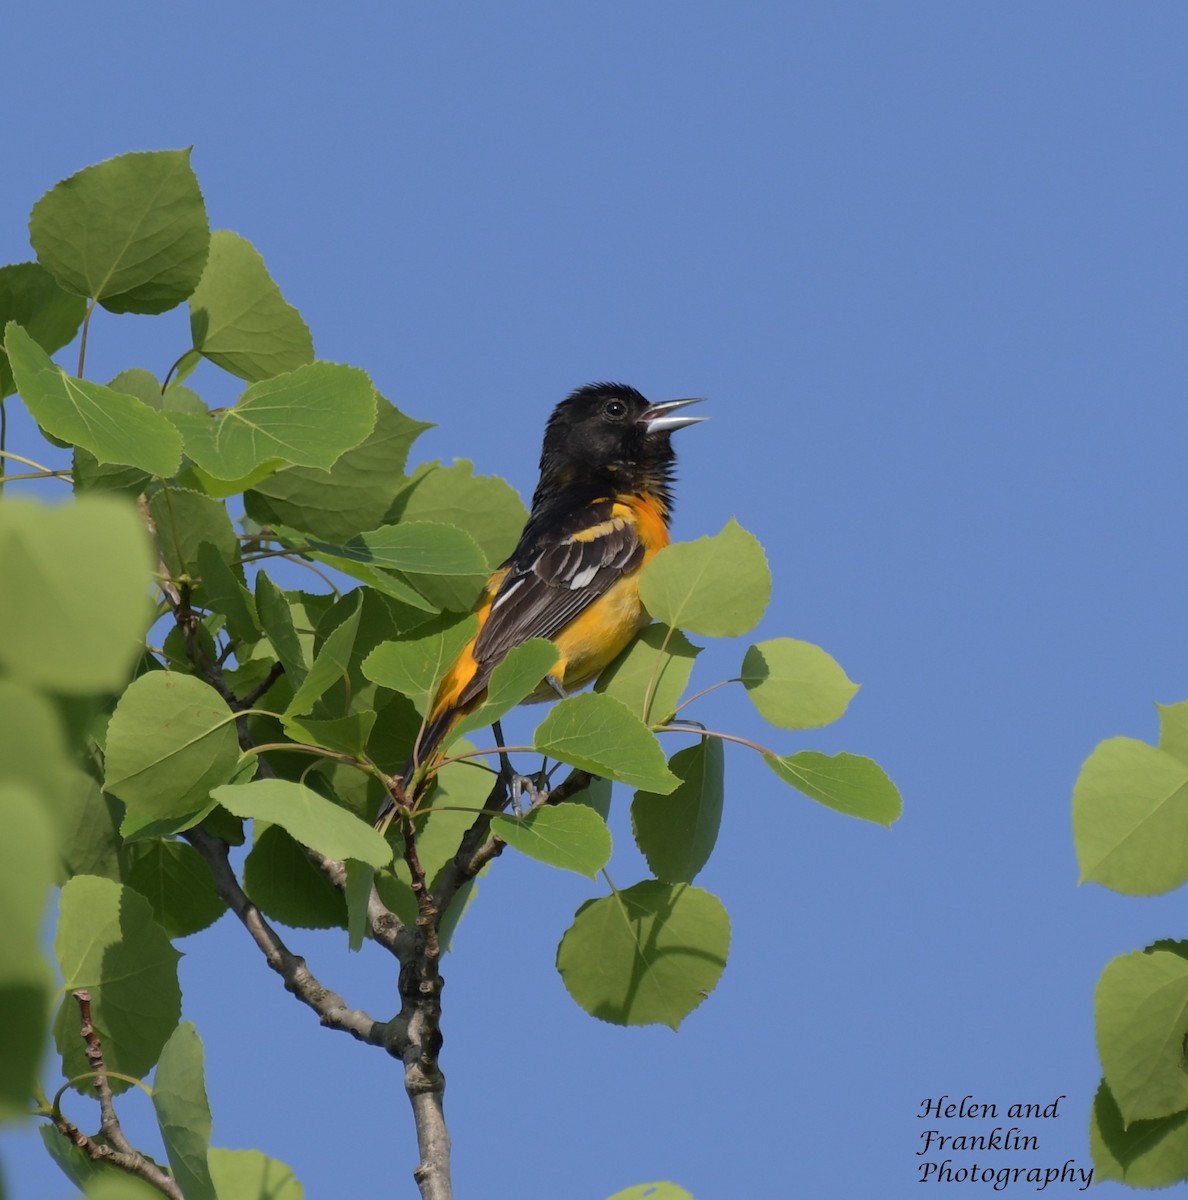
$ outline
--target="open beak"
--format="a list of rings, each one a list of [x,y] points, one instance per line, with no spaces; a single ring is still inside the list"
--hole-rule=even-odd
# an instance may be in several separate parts
[[[704,401],[705,397],[697,397],[672,400],[651,405],[638,419],[644,423],[647,433],[670,432],[707,419],[699,416],[675,415],[681,408]]]

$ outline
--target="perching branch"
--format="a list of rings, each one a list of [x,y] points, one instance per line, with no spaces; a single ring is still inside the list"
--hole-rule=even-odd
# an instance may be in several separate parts
[[[80,988],[72,993],[80,1008],[81,1026],[80,1031],[84,1041],[87,1059],[93,1072],[100,1105],[101,1122],[99,1134],[94,1137],[86,1135],[55,1108],[54,1126],[93,1162],[106,1162],[141,1179],[172,1200],[186,1200],[174,1179],[154,1162],[135,1149],[124,1134],[115,1110],[100,1039],[92,1021],[90,991]]]
[[[440,1030],[442,980],[439,970],[441,949],[438,934],[439,915],[417,852],[415,822],[405,807],[396,809],[403,843],[402,855],[410,871],[411,883],[418,909],[414,955],[403,959],[399,982],[402,1005],[400,1020],[406,1023],[408,1040],[403,1055],[406,1091],[412,1105],[421,1160],[414,1173],[423,1200],[451,1200],[450,1141],[443,1110],[445,1080],[437,1061],[443,1040]]]

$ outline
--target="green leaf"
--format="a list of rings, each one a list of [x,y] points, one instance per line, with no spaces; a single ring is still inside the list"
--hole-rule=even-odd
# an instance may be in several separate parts
[[[1188,764],[1188,701],[1183,701],[1176,704],[1166,705],[1156,704],[1160,720],[1160,730],[1159,749]]]
[[[67,290],[95,299],[111,312],[161,313],[179,304],[194,291],[206,262],[210,233],[202,196],[190,163],[190,150],[125,154],[86,168],[58,184],[33,206],[29,234],[39,260]]]
[[[0,810],[4,815],[4,837],[0,841],[0,911],[5,915],[0,924],[0,1119],[24,1117],[29,1111],[29,1098],[37,1087],[53,981],[41,951],[40,935],[49,896],[57,872],[57,843],[46,806],[29,788],[6,781],[0,785]]]
[[[377,713],[371,709],[352,713],[342,718],[319,720],[308,718],[284,718],[282,723],[287,735],[296,741],[359,757],[364,754],[368,739],[377,719]]]
[[[211,1148],[208,1154],[209,1168],[220,1200],[304,1200],[304,1190],[287,1165],[256,1150]]]
[[[197,678],[172,672],[153,672],[136,679],[120,698],[108,728],[105,787],[143,817],[155,820],[193,813],[209,804],[211,789],[230,780],[239,762],[240,750],[233,715],[218,692]]]
[[[62,290],[49,272],[36,263],[27,262],[0,266],[0,328],[12,321],[20,325],[47,354],[51,354],[67,344],[74,338],[85,315],[86,305],[82,298]],[[15,388],[12,372],[5,355],[0,352],[0,399],[12,393]]]
[[[308,671],[304,654],[294,624],[289,602],[267,575],[262,571],[256,575],[255,603],[260,622],[268,639],[285,669],[286,677],[293,688],[298,687]]]
[[[439,681],[465,645],[477,633],[478,621],[473,616],[460,619],[450,616],[429,622],[406,638],[381,643],[363,662],[363,673],[370,681],[406,695],[423,715],[428,711]]]
[[[880,766],[871,759],[843,752],[832,756],[812,751],[804,751],[783,757],[768,753],[763,754],[764,760],[779,777],[807,796],[840,812],[884,825],[889,827],[902,813],[902,803],[898,790]]]
[[[254,599],[229,566],[221,552],[211,542],[201,542],[198,548],[195,565],[201,578],[202,592],[206,605],[225,615],[229,632],[238,641],[252,643],[258,640],[261,634],[254,608]]]
[[[232,813],[281,825],[299,842],[335,859],[356,858],[379,869],[391,861],[392,851],[382,836],[363,821],[337,805],[298,783],[280,779],[262,779],[242,785],[218,787],[213,794],[215,799]]]
[[[72,773],[69,765],[72,756],[56,708],[45,695],[0,675],[0,779],[7,783],[24,785],[48,801],[72,786]],[[0,510],[2,514],[9,501]]]
[[[1103,971],[1095,993],[1097,1040],[1105,1077],[1126,1123],[1168,1116],[1188,1108],[1188,1072],[1185,1068],[1185,1039],[1188,1035],[1188,960],[1176,953],[1138,951],[1114,958]]]
[[[669,770],[662,750],[655,736],[622,702],[604,694],[585,693],[567,698],[556,704],[535,732],[534,746],[539,751],[594,774],[666,795],[678,786],[679,780]]]
[[[204,1081],[204,1059],[202,1042],[192,1023],[186,1022],[177,1027],[163,1048],[153,1081],[152,1101],[174,1178],[187,1200],[218,1200],[207,1161],[212,1122]]]
[[[119,881],[123,877],[118,855],[123,843],[118,831],[122,806],[112,797],[105,794],[97,781],[80,769],[70,772],[70,782],[57,791],[53,812],[64,877],[83,874],[100,876]],[[0,776],[6,774],[0,766]]]
[[[289,526],[314,537],[339,545],[361,532],[373,529],[385,522],[385,515],[404,480],[402,473],[411,443],[431,425],[408,418],[378,393],[375,427],[365,440],[345,453],[327,470],[311,467],[291,467],[275,472],[257,483],[244,495],[247,514],[262,524]]]
[[[1090,1124],[1090,1143],[1097,1180],[1111,1179],[1126,1183],[1131,1187],[1154,1188],[1167,1187],[1188,1177],[1188,1111],[1181,1111],[1165,1118],[1139,1121],[1126,1125],[1104,1079],[1096,1096]]]
[[[54,1023],[55,1040],[63,1059],[63,1074],[70,1079],[89,1071],[79,1031],[79,1010],[70,993],[79,988],[90,989],[94,1024],[103,1046],[105,1062],[109,1069],[142,1078],[150,1070],[180,1018],[180,991],[177,978],[178,953],[153,918],[149,903],[134,890],[105,879],[79,875],[65,884],[61,892],[55,950],[62,973],[64,999]],[[124,1090],[121,1081],[112,1078],[113,1090]],[[81,1080],[76,1089],[85,1093],[90,1085]]]
[[[137,467],[151,475],[169,477],[179,469],[182,441],[168,419],[136,398],[88,380],[75,378],[59,367],[21,326],[11,321],[5,327],[5,349],[18,390],[31,415],[48,434],[89,451],[100,462]]]
[[[357,860],[348,860],[346,867],[346,879],[343,894],[347,906],[348,948],[353,952],[360,950],[365,939],[368,927],[368,907],[376,874],[375,869]]]
[[[559,656],[556,647],[546,639],[534,638],[512,648],[492,673],[483,703],[472,713],[463,719],[456,728],[455,734],[493,724],[535,691],[555,665]]]
[[[204,543],[210,544],[225,561],[238,557],[238,541],[225,505],[199,492],[183,488],[169,487],[155,491],[149,502],[149,509],[157,531],[157,541],[162,558],[174,578],[187,575],[197,578],[199,574],[198,561],[199,548]]]
[[[1151,895],[1171,890],[1188,879],[1188,763],[1136,739],[1117,737],[1101,742],[1084,762],[1073,793],[1073,829],[1082,882],[1092,880],[1126,894]]]
[[[632,805],[632,825],[636,841],[653,873],[660,879],[670,883],[691,882],[708,860],[716,841],[721,820],[724,790],[724,758],[721,740],[705,736],[696,744],[674,753],[669,766],[682,783],[674,791],[664,796],[639,790]]]
[[[103,491],[124,494],[133,500],[148,490],[151,476],[140,468],[100,463],[89,451],[76,446],[74,450],[72,475],[75,494],[90,491]],[[109,389],[135,398],[157,412],[175,411],[205,413],[207,408],[200,398],[188,388],[174,386],[162,393],[160,382],[148,371],[140,368],[131,368],[121,372],[106,385]]]
[[[361,608],[361,597],[357,595],[355,599],[355,608],[351,615],[334,629],[317,654],[308,673],[295,692],[285,711],[285,716],[296,716],[308,713],[316,702],[332,685],[343,677],[347,669],[358,628]]]
[[[613,783],[609,780],[593,777],[585,788],[576,793],[572,798],[571,802],[585,805],[591,808],[601,816],[604,821],[608,821],[613,790]]]
[[[841,667],[829,654],[814,644],[790,638],[778,638],[751,646],[744,657],[741,677],[751,699],[763,717],[777,727],[788,729],[809,729],[829,724],[842,716],[859,686],[850,681]]]
[[[644,628],[621,655],[604,671],[595,683],[595,690],[620,700],[647,723],[662,722],[673,714],[687,686],[694,662],[701,649],[688,640],[682,632],[654,623]],[[645,699],[650,695],[648,707],[644,714]]]
[[[675,1029],[715,986],[725,966],[730,936],[729,919],[720,901],[709,892],[687,885],[648,880],[606,897],[585,902],[558,947],[557,966],[569,993],[582,1008],[599,1019],[622,1025],[665,1024]]]
[[[0,516],[0,666],[25,681],[72,696],[120,688],[143,647],[143,636],[152,614],[147,591],[153,562],[146,532],[134,509],[115,499],[96,496],[51,509],[20,499],[5,499]]]
[[[614,1194],[607,1200],[694,1200],[692,1194],[680,1187],[670,1182],[656,1182],[633,1186]]]
[[[313,361],[313,344],[309,329],[297,310],[286,302],[256,249],[245,239],[232,231],[220,230],[211,233],[209,255],[201,279],[189,300],[191,330],[194,348],[226,371],[250,382],[284,373]]]
[[[384,523],[429,522],[450,525],[465,531],[479,546],[490,564],[500,563],[511,553],[528,518],[528,513],[516,491],[504,480],[495,476],[474,476],[472,462],[459,459],[453,466],[443,467],[436,462],[420,466],[395,500]]]
[[[340,364],[316,362],[250,385],[234,407],[206,417],[180,413],[169,415],[184,437],[185,451],[198,467],[220,480],[239,481],[272,458],[296,465],[330,468],[344,452],[360,444],[372,430],[376,417],[376,397],[370,380],[364,371]]]
[[[522,853],[553,866],[569,870],[594,878],[610,858],[612,847],[610,832],[605,822],[593,809],[582,805],[561,804],[537,808],[522,817],[503,814],[496,815],[491,822],[492,832]]]
[[[127,883],[150,902],[157,922],[171,938],[185,937],[208,927],[226,910],[227,905],[217,893],[210,870],[197,852],[188,844],[174,840],[155,839],[134,845],[132,861],[127,874]]]
[[[640,577],[640,596],[651,617],[665,624],[708,636],[732,636],[748,632],[757,624],[766,608],[771,590],[770,573],[763,550],[757,539],[731,519],[719,534],[665,547],[648,563]]]
[[[332,546],[313,539],[310,544],[322,552],[373,566],[414,574],[447,575],[486,575],[486,560],[472,538],[461,530],[451,526],[427,522],[414,522],[395,526],[387,526],[355,536],[342,546]]]
[[[256,824],[253,847],[245,859],[243,882],[245,891],[256,905],[270,918],[296,928],[333,928],[347,925],[347,913],[343,896],[310,860],[301,846],[281,826],[261,823]]]

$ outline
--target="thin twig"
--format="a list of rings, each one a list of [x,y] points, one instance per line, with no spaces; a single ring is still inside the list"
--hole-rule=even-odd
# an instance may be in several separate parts
[[[367,912],[369,929],[373,940],[391,953],[398,956],[405,950],[406,942],[402,936],[404,927],[398,916],[384,904],[373,883],[368,901]],[[307,856],[339,891],[346,892],[346,865],[340,860],[333,859],[309,847],[304,847]]]
[[[86,989],[77,989],[72,994],[80,1009],[80,1029],[99,1100],[101,1117],[100,1132],[95,1138],[84,1134],[55,1108],[53,1120],[56,1128],[94,1162],[104,1161],[141,1179],[172,1200],[186,1200],[175,1180],[155,1163],[133,1147],[124,1134],[114,1107],[113,1098],[100,1039],[92,1021],[90,992]]]

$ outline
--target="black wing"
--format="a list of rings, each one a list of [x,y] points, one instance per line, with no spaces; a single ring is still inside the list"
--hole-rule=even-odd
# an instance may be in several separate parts
[[[512,648],[534,637],[552,638],[622,577],[642,563],[644,548],[629,516],[616,514],[610,504],[585,516],[597,518],[595,523],[571,530],[561,527],[554,537],[541,537],[534,546],[517,548],[473,649],[479,670],[465,692],[472,694],[485,687],[491,672]]]

